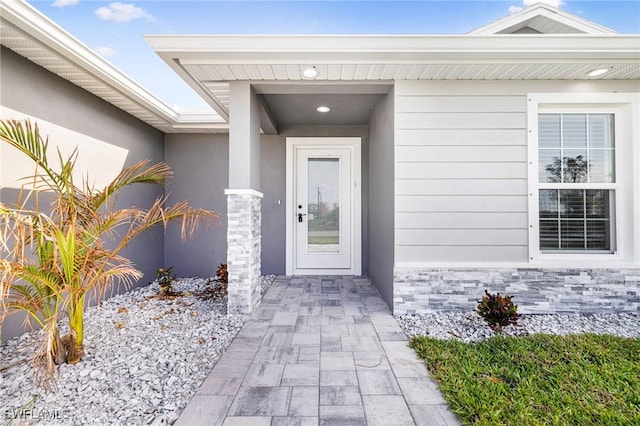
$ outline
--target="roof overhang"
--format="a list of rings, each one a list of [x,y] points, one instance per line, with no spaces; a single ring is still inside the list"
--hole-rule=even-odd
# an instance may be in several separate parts
[[[212,111],[208,113],[179,113],[123,73],[91,49],[79,41],[24,1],[16,0],[3,0],[0,4],[0,44],[48,70],[112,104],[122,110],[165,133],[186,132],[228,132],[228,126],[220,116]]]
[[[401,80],[594,80],[587,73],[597,68],[610,68],[610,72],[596,79],[625,80],[640,80],[640,36],[611,34],[553,34],[517,35],[502,34],[498,35],[269,35],[254,36],[234,35],[149,35],[145,37],[155,51],[223,116],[228,116],[228,82],[244,79],[261,85],[273,82],[296,84],[330,84],[334,87],[341,82],[368,84]],[[306,79],[301,73],[311,65],[318,69],[318,77]]]

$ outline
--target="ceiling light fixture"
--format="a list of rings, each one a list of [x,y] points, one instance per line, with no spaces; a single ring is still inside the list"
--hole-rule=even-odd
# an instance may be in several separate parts
[[[311,67],[304,69],[302,73],[303,77],[308,78],[314,78],[318,76],[318,71],[315,65],[314,67]]]
[[[328,113],[331,109],[327,106],[319,106],[315,109],[319,112],[322,113]]]
[[[607,68],[601,68],[590,71],[587,75],[590,77],[595,77],[600,76],[609,72],[609,69]]]

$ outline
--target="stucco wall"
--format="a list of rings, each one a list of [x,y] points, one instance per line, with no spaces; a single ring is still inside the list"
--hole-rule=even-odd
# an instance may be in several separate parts
[[[92,175],[99,175],[102,180],[116,175],[123,165],[129,165],[146,158],[154,162],[163,160],[163,134],[102,100],[2,47],[0,65],[0,102],[3,118],[12,118],[16,114],[24,114],[44,123],[52,145],[69,143],[69,137],[77,141],[84,168]],[[141,284],[153,281],[157,269],[163,262],[163,235],[160,230],[140,236],[122,254],[129,257],[144,274]],[[120,193],[118,201],[121,206],[133,205],[144,208],[150,206],[157,197],[163,194],[163,187],[139,186]],[[7,186],[0,195],[3,202],[10,202],[15,195],[16,187],[12,174],[16,173],[15,166],[18,157],[3,147],[0,165],[3,186]],[[17,320],[5,322],[2,332],[2,339],[10,338],[21,330]],[[25,174],[31,173],[32,169],[26,169]],[[98,158],[92,159],[95,154]]]
[[[367,252],[369,258],[367,275],[390,307],[393,303],[394,230],[394,96],[392,92],[380,100],[371,118],[369,125],[369,172],[368,248]]]
[[[263,135],[261,143],[261,191],[264,196],[262,200],[262,237],[261,262],[263,275],[272,274],[281,275],[285,274],[285,254],[286,248],[285,229],[286,183],[285,179],[286,163],[286,144],[284,138],[280,135]]]
[[[219,264],[226,261],[227,252],[227,218],[227,203],[224,191],[228,186],[229,172],[229,157],[228,134],[168,134],[165,138],[165,161],[170,165],[174,174],[166,190],[169,205],[179,201],[185,200],[195,207],[217,211],[220,215],[221,221],[219,226],[200,227],[192,239],[182,242],[180,235],[180,228],[178,224],[170,224],[165,239],[164,262],[165,267],[174,266],[174,273],[178,276],[199,276],[203,277],[214,276]]]
[[[228,135],[167,135],[165,141],[166,160],[174,170],[174,176],[167,190],[169,201],[184,199],[189,200],[194,206],[216,210],[223,215],[221,226],[199,231],[195,238],[185,245],[180,241],[177,227],[171,226],[165,240],[165,266],[173,266],[176,274],[182,276],[214,276],[218,264],[226,260],[227,243],[226,239],[227,225],[225,216],[227,210],[224,192],[228,184],[229,155],[228,150]],[[366,175],[368,168],[366,158],[367,126],[287,126],[277,135],[262,135],[260,148],[261,164],[260,190],[264,195],[262,202],[262,274],[285,274],[286,230],[285,214],[286,196],[286,137],[308,137],[358,136],[363,138],[363,270],[366,271],[367,226],[366,205],[368,197],[366,193]]]

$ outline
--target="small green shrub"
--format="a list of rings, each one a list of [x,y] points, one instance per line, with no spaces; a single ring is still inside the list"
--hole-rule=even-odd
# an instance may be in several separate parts
[[[158,282],[161,294],[170,294],[173,290],[173,283],[177,280],[172,276],[173,266],[166,269],[162,268],[158,268],[157,274]]]
[[[478,301],[478,313],[492,329],[498,333],[502,333],[502,327],[510,325],[518,325],[519,314],[517,312],[517,306],[512,301],[512,296],[506,295],[502,296],[500,293],[492,294],[485,290],[485,295],[482,299]]]

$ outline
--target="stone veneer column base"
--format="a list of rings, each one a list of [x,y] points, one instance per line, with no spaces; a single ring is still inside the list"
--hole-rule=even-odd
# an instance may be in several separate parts
[[[499,268],[394,268],[394,314],[425,313],[431,311],[472,311],[477,308],[477,302],[484,294],[485,289],[492,293],[510,294],[520,313],[533,314],[574,313],[603,313],[640,312],[640,269],[613,269]]]
[[[229,189],[224,192],[227,196],[227,237],[228,299],[228,314],[249,314],[256,307],[260,300],[261,256],[261,205],[263,194],[257,191],[249,189]]]

